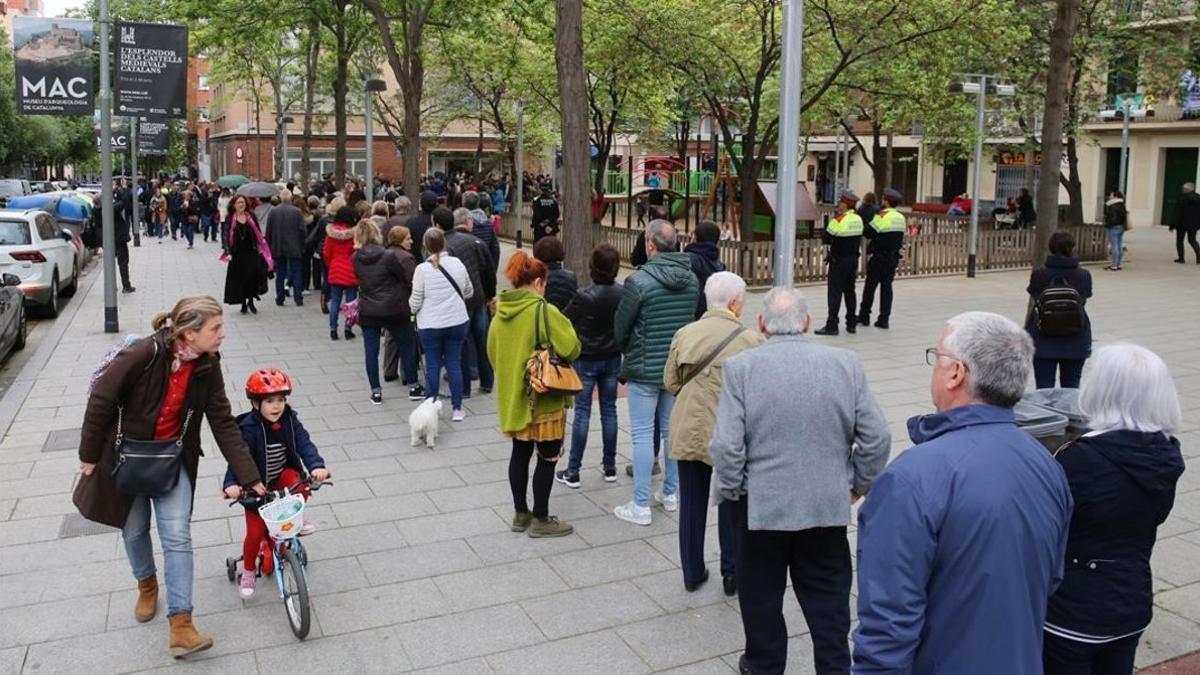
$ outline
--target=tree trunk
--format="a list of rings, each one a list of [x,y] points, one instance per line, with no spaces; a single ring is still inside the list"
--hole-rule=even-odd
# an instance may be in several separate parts
[[[275,145],[273,153],[273,178],[279,178],[286,183],[288,179],[286,172],[286,159],[283,155],[285,125],[281,122],[286,113],[283,102],[282,85],[277,81],[272,81],[272,88],[275,111]]]
[[[563,242],[566,250],[565,267],[571,269],[581,278],[586,278],[593,239],[590,212],[589,168],[590,163],[588,123],[588,98],[583,57],[582,0],[556,0],[556,30],[555,41],[562,134],[563,178],[561,193]]]
[[[414,205],[420,203],[420,168],[419,164],[421,152],[421,120],[420,111],[423,83],[423,65],[412,81],[406,83],[402,88],[404,104],[403,132],[404,152],[403,172],[405,193]]]
[[[319,26],[316,21],[309,22],[308,44],[306,50],[305,77],[305,91],[303,133],[301,148],[301,181],[305,188],[311,183],[311,154],[314,110],[315,106],[315,92],[319,55],[320,51]]]
[[[334,82],[335,150],[334,182],[339,188],[346,182],[347,147],[347,117],[348,71],[349,54],[347,52],[344,4],[341,8],[341,18],[336,34],[336,70]]]
[[[261,148],[261,102],[256,94],[254,107],[255,109],[255,179],[260,180],[264,180],[265,176],[262,172],[262,165],[261,161],[262,157]]]
[[[1025,126],[1026,132],[1024,151],[1024,170],[1023,187],[1032,194],[1035,188],[1035,173],[1036,169],[1035,156],[1037,151],[1036,138],[1036,131],[1034,128],[1035,119]]]
[[[1031,256],[1034,262],[1040,261],[1046,253],[1050,236],[1058,224],[1058,199],[1066,101],[1070,79],[1071,49],[1077,22],[1078,0],[1056,0],[1056,14],[1051,34],[1042,138],[1042,168],[1038,182],[1036,206],[1038,223]]]
[[[1067,137],[1067,148],[1068,174],[1065,184],[1068,193],[1069,201],[1066,217],[1067,225],[1076,226],[1083,224],[1082,205],[1082,192],[1076,139],[1073,134]]]
[[[894,178],[894,136],[893,132],[889,130],[887,134],[887,139],[884,162],[885,162],[884,175],[884,187],[891,187],[896,188],[893,184]]]

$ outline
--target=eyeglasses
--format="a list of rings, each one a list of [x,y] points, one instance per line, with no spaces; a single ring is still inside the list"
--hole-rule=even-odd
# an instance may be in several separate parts
[[[962,363],[961,359],[952,354],[942,352],[938,352],[936,347],[932,347],[925,350],[925,358],[927,365],[932,366],[936,365],[938,357],[943,357]]]

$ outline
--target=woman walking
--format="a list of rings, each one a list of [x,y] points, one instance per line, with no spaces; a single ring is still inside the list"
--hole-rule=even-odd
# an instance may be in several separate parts
[[[202,202],[195,195],[191,190],[183,192],[182,198],[181,209],[184,221],[183,230],[188,243],[187,249],[193,249],[195,237],[199,228]]]
[[[332,222],[325,229],[326,237],[322,247],[322,258],[326,267],[326,273],[329,286],[329,314],[330,340],[338,340],[338,319],[342,302],[353,302],[357,297],[358,278],[355,274],[352,258],[354,250],[354,223],[358,222],[355,217],[355,207],[343,206],[336,213]],[[345,323],[344,330],[345,339],[350,340],[356,338],[349,323]]]
[[[1167,366],[1155,353],[1136,345],[1120,344],[1103,347],[1096,352],[1093,371],[1080,393],[1080,407],[1094,430],[1057,452],[1057,458],[1066,473],[1074,503],[1067,541],[1064,579],[1050,599],[1045,623],[1044,666],[1046,675],[1131,675],[1140,638],[1152,619],[1153,587],[1150,561],[1159,526],[1167,519],[1174,502],[1177,482],[1185,467],[1178,440],[1172,435],[1182,426],[1179,398]]]
[[[385,249],[381,243],[379,228],[372,220],[362,220],[355,228],[356,251],[353,256],[354,269],[359,282],[359,322],[362,328],[367,378],[371,390],[370,401],[377,405],[382,404],[382,391],[379,375],[380,342],[385,329],[399,346],[404,374],[404,384],[414,388],[417,384],[416,365],[409,306],[416,264],[415,258],[398,246]],[[409,239],[407,228],[393,228],[398,239]]]
[[[1111,264],[1104,269],[1112,271],[1120,271],[1123,254],[1123,237],[1128,225],[1128,215],[1122,192],[1113,190],[1105,204],[1104,211],[1104,220],[1111,252]]]
[[[574,527],[549,515],[548,501],[555,477],[554,468],[561,454],[565,432],[565,411],[572,399],[569,395],[549,393],[539,394],[525,390],[526,363],[540,343],[551,347],[559,357],[572,361],[580,355],[581,344],[569,320],[544,299],[548,273],[546,265],[518,249],[509,260],[504,274],[515,288],[501,292],[496,316],[489,330],[487,352],[496,372],[496,399],[501,431],[512,440],[513,447],[508,472],[515,512],[512,527],[513,532],[528,532],[530,537],[558,537],[570,534]],[[536,452],[537,459],[532,482],[534,503],[532,513],[528,506],[529,462]]]
[[[466,418],[462,406],[464,382],[462,376],[462,355],[465,337],[469,323],[465,301],[475,294],[467,269],[458,259],[446,254],[444,233],[439,228],[431,228],[425,232],[423,243],[426,261],[417,266],[414,273],[410,307],[416,318],[419,339],[425,355],[427,396],[437,397],[442,367],[446,370],[449,382],[452,407],[452,421],[459,422]]]
[[[571,488],[581,487],[580,472],[583,454],[587,444],[594,390],[598,390],[602,435],[602,469],[605,482],[617,481],[615,464],[618,427],[616,405],[618,389],[618,377],[621,365],[621,348],[617,345],[614,334],[615,314],[624,293],[623,286],[616,281],[620,266],[619,252],[609,244],[598,244],[593,252],[588,266],[593,284],[579,291],[566,307],[564,314],[571,322],[582,345],[582,351],[574,366],[581,379],[583,390],[575,396],[571,435],[572,439],[567,468],[556,473],[556,479]]]
[[[159,313],[152,322],[154,333],[117,352],[94,378],[83,420],[79,453],[81,472],[72,500],[85,518],[121,529],[126,552],[139,591],[133,614],[140,623],[152,620],[157,612],[158,585],[150,529],[151,510],[156,516],[164,566],[171,656],[178,658],[212,647],[212,639],[199,633],[192,623],[193,559],[190,526],[201,446],[200,417],[206,417],[212,434],[240,485],[264,494],[258,471],[244,443],[227,398],[218,354],[224,337],[221,305],[212,297],[198,296],[182,298],[169,313]],[[121,494],[113,474],[120,438],[166,440],[179,438],[182,450],[179,472],[158,496]]]
[[[273,272],[274,264],[269,248],[254,216],[250,211],[248,199],[244,196],[238,195],[232,200],[229,220],[226,224],[228,251],[223,257],[228,262],[224,294],[224,303],[232,305],[240,305],[242,315],[248,312],[258,314],[254,302],[267,292],[267,281],[269,273]]]
[[[1053,388],[1058,374],[1059,387],[1078,389],[1084,364],[1091,352],[1092,338],[1090,320],[1086,311],[1086,303],[1092,294],[1092,279],[1089,272],[1081,268],[1078,259],[1073,256],[1075,242],[1070,232],[1058,231],[1051,235],[1048,255],[1043,266],[1032,271],[1027,291],[1031,298],[1035,311],[1031,311],[1026,323],[1026,329],[1032,337],[1035,345],[1034,372],[1037,388]],[[1044,291],[1053,288],[1072,288],[1078,295],[1078,329],[1068,332],[1060,331],[1050,334],[1040,328],[1036,309]]]

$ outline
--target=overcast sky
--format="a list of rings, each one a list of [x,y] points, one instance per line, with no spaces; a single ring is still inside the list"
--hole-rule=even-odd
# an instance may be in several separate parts
[[[85,4],[84,0],[43,0],[44,14],[47,17],[53,17],[62,16],[68,9],[83,8]]]

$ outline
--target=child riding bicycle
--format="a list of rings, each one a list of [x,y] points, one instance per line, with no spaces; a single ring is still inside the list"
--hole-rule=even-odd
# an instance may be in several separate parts
[[[286,400],[292,389],[292,382],[285,371],[274,368],[263,368],[252,373],[246,381],[246,393],[255,410],[237,417],[243,438],[269,490],[288,489],[298,485],[308,472],[317,481],[327,480],[331,475],[310,436]],[[256,509],[247,507],[245,511],[246,534],[243,546],[243,571],[240,581],[240,593],[245,599],[253,596],[256,583],[256,562],[262,550],[264,575],[272,569],[270,549],[266,525]],[[231,469],[224,478],[224,495],[230,499],[237,499],[243,494]],[[316,529],[305,514],[300,534],[307,535]],[[307,500],[310,493],[307,486],[301,485],[297,491]]]

